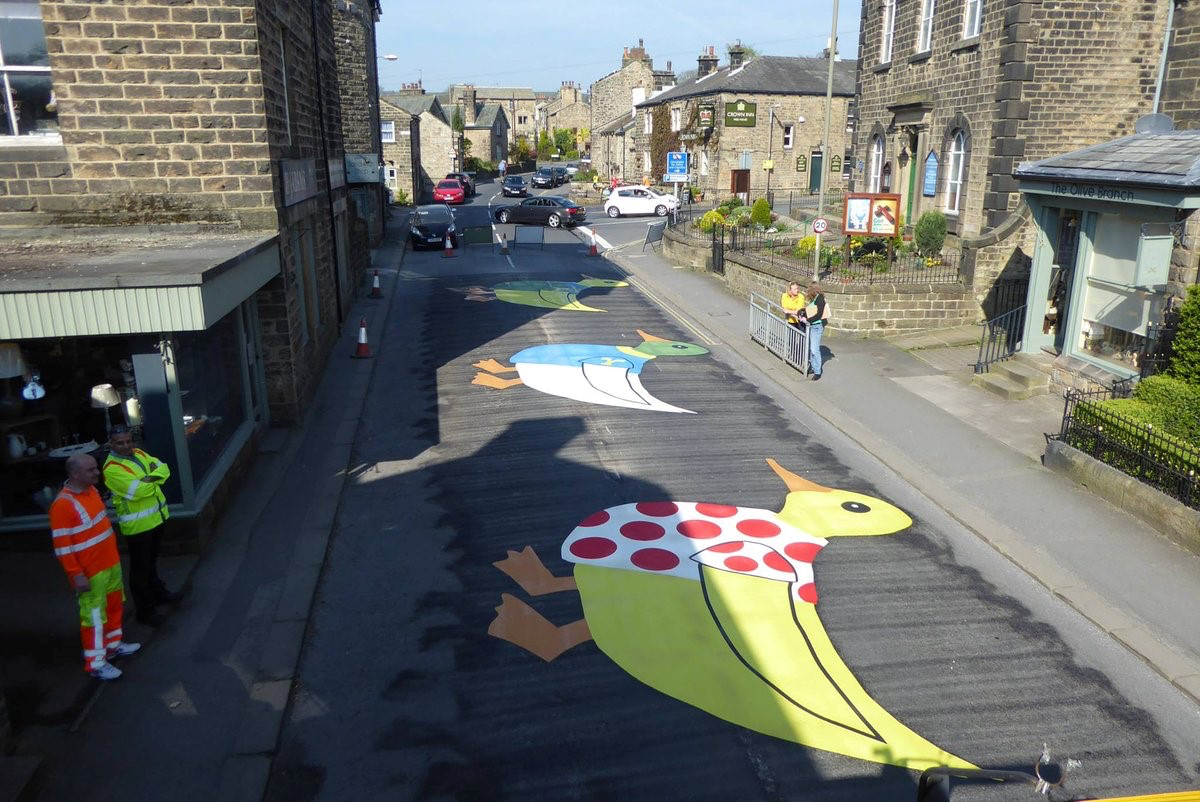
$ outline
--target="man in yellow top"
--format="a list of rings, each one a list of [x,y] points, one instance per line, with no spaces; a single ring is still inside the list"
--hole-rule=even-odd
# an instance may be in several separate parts
[[[802,291],[800,282],[791,282],[786,291],[781,295],[780,305],[785,310],[788,324],[798,327],[800,322],[800,314],[805,308],[808,302]]]
[[[112,427],[109,440],[110,452],[103,469],[104,481],[112,496],[119,528],[125,539],[130,558],[130,586],[138,620],[152,626],[160,625],[163,619],[156,609],[157,605],[178,602],[182,595],[169,591],[158,574],[157,563],[163,525],[169,516],[167,505],[161,486],[171,475],[167,465],[134,446],[132,436],[127,427],[120,425]]]

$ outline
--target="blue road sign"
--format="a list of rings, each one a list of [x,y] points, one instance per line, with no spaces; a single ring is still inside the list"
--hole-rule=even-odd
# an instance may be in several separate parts
[[[675,180],[685,181],[688,171],[688,154],[685,152],[667,152],[667,174],[671,176],[681,176]]]

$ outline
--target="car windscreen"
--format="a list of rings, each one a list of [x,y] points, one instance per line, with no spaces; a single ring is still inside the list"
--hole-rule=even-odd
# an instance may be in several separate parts
[[[439,182],[437,188],[442,189],[455,189],[460,188],[459,182],[454,180],[447,180]]]
[[[414,216],[414,225],[424,225],[444,223],[451,221],[451,214],[449,210],[444,208],[432,208],[418,211]]]

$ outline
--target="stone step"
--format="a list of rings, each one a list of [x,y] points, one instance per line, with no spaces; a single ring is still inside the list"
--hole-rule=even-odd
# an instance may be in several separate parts
[[[995,372],[996,365],[992,365],[992,373],[975,374],[972,379],[973,384],[1008,400],[1023,400],[1040,393],[1034,389],[1005,376]]]
[[[1048,389],[1049,381],[1049,375],[1038,368],[1023,361],[1012,359],[992,364],[989,371],[993,374],[997,374],[1032,390],[1039,390],[1044,391]]]

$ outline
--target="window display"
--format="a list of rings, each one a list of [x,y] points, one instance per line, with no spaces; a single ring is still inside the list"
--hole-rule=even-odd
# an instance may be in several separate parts
[[[237,310],[227,315],[206,331],[177,334],[177,375],[182,399],[183,421],[194,482],[202,482],[240,425],[246,420],[244,371],[238,317]]]

